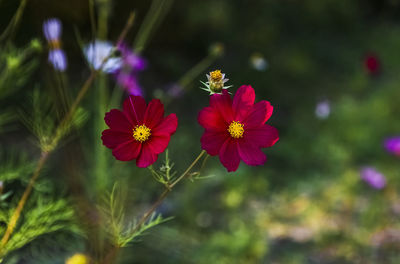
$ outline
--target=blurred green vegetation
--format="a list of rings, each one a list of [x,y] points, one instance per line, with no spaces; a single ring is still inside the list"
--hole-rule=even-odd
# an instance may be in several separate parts
[[[80,47],[97,35],[115,42],[131,11],[135,11],[135,22],[125,41],[133,45],[148,12],[161,12],[158,5],[165,4],[165,11],[153,25],[141,53],[149,61],[149,67],[138,78],[148,101],[156,96],[168,103],[166,113],[177,113],[179,120],[178,132],[170,140],[169,156],[178,171],[183,171],[200,151],[201,128],[197,123],[197,115],[200,109],[208,104],[208,94],[198,89],[207,72],[217,68],[226,73],[233,92],[242,84],[251,84],[255,89],[258,100],[269,100],[274,107],[274,113],[268,123],[280,129],[280,141],[273,147],[265,150],[269,161],[262,167],[249,167],[242,163],[237,172],[228,174],[216,157],[209,159],[203,175],[213,177],[180,183],[156,211],[168,220],[129,241],[119,252],[118,263],[328,263],[400,263],[400,180],[399,159],[384,151],[383,139],[400,133],[400,52],[400,0],[304,0],[259,0],[169,1],[154,0],[152,10],[150,1],[101,0],[85,1],[76,0],[64,1],[30,0],[14,32],[1,43],[0,60],[0,233],[4,233],[7,222],[26,186],[40,156],[40,146],[65,114],[66,109],[90,73]],[[10,244],[11,248],[3,263],[62,263],[76,253],[84,253],[96,258],[113,245],[107,238],[110,230],[99,230],[99,208],[112,220],[112,213],[106,210],[116,182],[124,195],[118,202],[118,210],[124,210],[123,217],[118,215],[118,228],[125,232],[125,224],[141,217],[162,192],[162,186],[154,180],[149,170],[136,168],[135,163],[115,161],[110,151],[101,144],[100,135],[105,126],[102,118],[112,105],[111,96],[119,97],[113,78],[102,73],[83,101],[77,121],[49,159],[34,188]],[[63,23],[63,48],[67,54],[69,65],[67,73],[56,73],[47,62],[47,50],[41,24],[48,17],[59,17]],[[374,166],[386,176],[387,186],[381,190],[374,190],[360,179],[359,171],[362,166]],[[0,31],[5,29],[18,8],[18,1],[1,1]],[[375,54],[381,64],[379,74],[370,74],[363,63],[368,54]],[[316,118],[315,107],[320,100],[329,100],[332,113],[325,119]],[[169,98],[166,90],[170,85],[184,82],[186,92],[179,98]],[[250,59],[256,55],[267,60],[267,69],[258,70]],[[210,55],[210,48],[220,42],[224,48],[223,56]],[[91,3],[94,3],[94,18],[98,32],[92,32]],[[202,66],[210,66],[199,72],[190,70],[203,60]],[[154,167],[162,166],[164,157],[163,153]],[[37,112],[41,119],[33,118]]]

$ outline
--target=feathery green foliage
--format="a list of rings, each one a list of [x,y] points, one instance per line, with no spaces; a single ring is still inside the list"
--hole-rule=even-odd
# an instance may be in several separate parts
[[[5,151],[0,150],[0,159],[2,162],[0,165],[0,181],[4,182],[9,181],[18,180],[18,179],[22,180],[26,180],[30,175],[33,172],[35,164],[28,159],[27,155],[23,153],[21,154],[17,154],[13,152],[6,153]]]
[[[3,257],[11,252],[21,248],[29,243],[39,237],[53,232],[62,230],[76,233],[80,233],[76,225],[74,217],[74,211],[67,201],[63,199],[61,199],[54,201],[50,201],[46,199],[38,199],[37,203],[34,207],[27,209],[23,217],[24,219],[15,231],[8,242],[3,249]],[[0,218],[3,224],[7,224],[7,222],[15,208],[12,208],[8,210],[0,210]]]
[[[84,124],[88,117],[87,113],[83,108],[78,108],[70,122],[69,122],[59,130],[57,130],[61,117],[56,115],[55,106],[51,101],[49,97],[42,95],[39,89],[35,89],[30,97],[31,105],[28,110],[27,108],[20,112],[20,117],[22,121],[26,126],[36,137],[38,141],[38,146],[44,151],[50,151],[57,147],[58,142],[54,141],[57,131],[59,134],[59,138],[61,138],[67,134],[73,127],[78,128]]]
[[[171,217],[167,218],[163,218],[161,214],[153,213],[145,223],[138,227],[138,220],[131,220],[130,216],[126,216],[126,208],[125,204],[127,192],[122,188],[120,184],[116,183],[111,192],[106,195],[102,205],[98,206],[103,221],[104,221],[102,226],[105,232],[108,236],[112,244],[118,247],[126,247],[131,242],[132,242],[151,228],[172,219]]]
[[[41,44],[38,39],[33,39],[26,47],[22,48],[17,48],[11,45],[7,46],[0,54],[0,100],[5,98],[20,88],[27,83],[34,70],[37,68],[38,62],[33,55],[37,52],[41,51]]]

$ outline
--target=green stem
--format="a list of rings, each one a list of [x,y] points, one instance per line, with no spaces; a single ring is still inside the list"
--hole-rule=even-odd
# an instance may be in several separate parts
[[[17,11],[13,17],[9,24],[0,37],[0,42],[2,42],[10,35],[14,32],[17,27],[19,23],[26,6],[27,2],[27,0],[22,0],[20,6],[19,6]]]
[[[198,156],[189,166],[173,183],[169,185],[169,187],[165,189],[158,199],[153,205],[142,217],[138,223],[133,231],[134,232],[138,231],[142,225],[143,225],[156,209],[163,201],[174,186],[187,176],[190,171],[197,163],[206,152],[203,149]]]
[[[187,92],[189,90],[189,84],[194,80],[212,64],[218,56],[215,55],[210,53],[209,55],[208,55],[199,62],[194,66],[179,79],[177,83],[182,89],[182,90]],[[175,98],[169,97],[168,96],[164,102],[165,106],[169,104]]]
[[[153,0],[150,9],[147,14],[140,28],[136,38],[134,42],[134,50],[136,53],[140,53],[143,51],[152,31],[154,31],[156,27],[160,23],[167,13],[172,4],[173,0]]]
[[[203,150],[202,150],[199,155],[186,170],[186,171],[179,176],[173,183],[169,185],[170,190],[171,189],[184,178],[185,178],[193,167],[201,158],[206,152]]]

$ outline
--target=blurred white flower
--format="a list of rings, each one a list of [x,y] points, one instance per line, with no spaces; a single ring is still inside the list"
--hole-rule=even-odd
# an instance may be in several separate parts
[[[255,53],[251,55],[250,59],[250,63],[252,67],[256,70],[260,71],[264,71],[267,70],[269,65],[267,60],[260,54],[259,53]]]
[[[325,119],[329,117],[331,110],[331,106],[329,101],[327,100],[323,100],[319,102],[318,102],[315,109],[315,114],[317,118],[321,119]]]
[[[110,57],[114,49],[114,47],[111,42],[98,40],[96,40],[84,47],[84,53],[87,60],[90,64],[95,70],[99,70],[102,65],[104,60],[109,57],[102,67],[102,72],[112,73],[120,69],[122,65],[122,59],[119,57]]]

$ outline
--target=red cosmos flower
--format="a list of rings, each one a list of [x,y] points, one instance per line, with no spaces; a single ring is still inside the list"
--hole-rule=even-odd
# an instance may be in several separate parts
[[[255,95],[254,89],[249,85],[243,85],[237,91],[232,102],[230,95],[225,91],[221,94],[215,94],[210,97],[210,106],[202,109],[198,116],[198,122],[206,129],[201,139],[202,148],[209,154],[213,156],[218,155],[222,164],[225,166],[228,171],[236,171],[241,159],[248,165],[255,166],[264,164],[266,160],[266,156],[260,148],[271,147],[278,141],[279,137],[277,129],[264,123],[269,119],[273,112],[273,108],[268,101],[260,101],[254,105]]]
[[[147,106],[143,97],[137,96],[131,96],[123,102],[123,111],[113,109],[105,115],[104,119],[106,123],[110,128],[103,131],[101,138],[105,146],[113,150],[112,153],[116,159],[123,161],[129,161],[135,159],[138,167],[147,167],[152,164],[157,160],[159,154],[165,150],[170,140],[170,136],[176,131],[177,125],[177,118],[175,114],[171,114],[164,118],[164,107],[160,100],[153,99]]]

